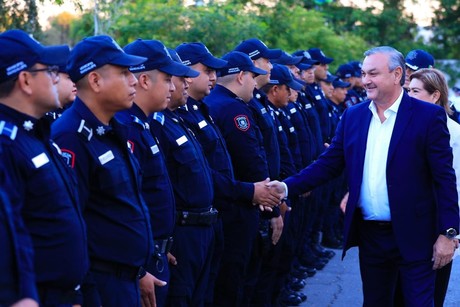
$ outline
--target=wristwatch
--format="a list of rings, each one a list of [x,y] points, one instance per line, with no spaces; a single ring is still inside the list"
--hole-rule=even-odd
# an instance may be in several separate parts
[[[444,235],[448,238],[451,239],[455,238],[457,236],[457,232],[454,228],[450,228],[446,230],[443,234]]]

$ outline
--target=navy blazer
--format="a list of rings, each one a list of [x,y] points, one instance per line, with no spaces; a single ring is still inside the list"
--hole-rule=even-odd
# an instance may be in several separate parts
[[[452,151],[449,145],[449,134],[446,123],[446,112],[438,106],[417,100],[404,93],[398,112],[389,148],[386,173],[389,202],[393,227],[399,249],[405,260],[414,261],[431,258],[433,252],[432,247],[438,235],[451,227],[458,229],[459,215],[455,173],[452,167]],[[343,256],[350,247],[358,245],[359,221],[362,217],[358,205],[363,174],[364,161],[369,127],[372,115],[367,101],[347,109],[338,125],[336,133],[331,145],[319,158],[316,162],[295,175],[284,180],[288,187],[289,196],[303,193],[337,176],[345,169],[349,187],[349,197],[345,215],[344,232],[344,247]]]

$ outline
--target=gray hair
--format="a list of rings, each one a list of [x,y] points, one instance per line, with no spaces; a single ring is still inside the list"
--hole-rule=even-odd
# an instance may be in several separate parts
[[[378,46],[380,47],[375,47],[368,50],[364,52],[364,56],[366,57],[374,54],[383,53],[388,55],[389,57],[389,62],[388,67],[390,72],[397,68],[397,67],[401,67],[402,71],[402,76],[400,81],[400,85],[403,86],[405,82],[405,59],[401,52],[400,52],[394,48],[389,46]]]

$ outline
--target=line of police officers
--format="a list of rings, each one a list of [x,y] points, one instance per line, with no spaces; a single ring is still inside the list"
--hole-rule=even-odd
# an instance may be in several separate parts
[[[326,74],[331,60],[318,48],[298,51],[292,56],[278,49],[269,49],[260,39],[247,39],[219,60],[201,43],[185,43],[168,50],[160,41],[138,39],[122,49],[110,36],[95,36],[84,39],[71,50],[66,46],[45,47],[22,31],[10,30],[0,34],[0,178],[1,182],[0,233],[2,252],[0,256],[0,305],[47,306],[243,306],[298,305],[307,298],[299,292],[305,285],[304,279],[323,267],[335,253],[322,247],[321,242],[335,248],[341,246],[339,201],[346,191],[342,178],[299,198],[284,199],[265,184],[272,180],[282,180],[312,163],[330,142],[346,101],[353,105],[364,99],[361,87]],[[360,71],[358,67],[338,75],[351,80]],[[356,90],[350,90],[346,100],[344,89],[355,86]],[[320,238],[323,229],[328,237]]]

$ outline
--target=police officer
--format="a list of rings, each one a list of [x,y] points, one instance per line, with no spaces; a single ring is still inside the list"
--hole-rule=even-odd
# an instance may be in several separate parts
[[[23,233],[18,236],[18,244],[25,244],[24,248],[18,256],[25,259],[34,254],[35,279],[41,305],[46,306],[57,306],[61,304],[81,304],[77,294],[88,267],[85,225],[80,211],[75,178],[71,170],[64,162],[55,143],[49,139],[49,122],[41,119],[45,113],[59,106],[56,87],[58,81],[57,68],[53,65],[56,60],[55,50],[68,47],[44,47],[21,30],[9,30],[0,35],[1,50],[0,55],[0,133],[1,162],[9,182],[5,187],[11,202],[12,213],[15,218],[20,214],[23,219],[26,231],[30,234],[34,251],[27,247],[28,242]],[[32,289],[26,284],[20,286],[21,294],[30,294]],[[31,272],[26,272],[26,282]],[[21,259],[19,265],[25,265]]]
[[[360,98],[360,102],[365,101],[367,98],[367,94],[365,89],[361,78],[362,76],[362,72],[361,67],[362,69],[362,63],[359,61],[351,61],[347,64],[350,64],[354,69],[354,74],[356,78],[355,80],[355,84],[353,88],[354,91],[358,94]]]
[[[126,127],[113,118],[116,112],[131,107],[136,93],[135,87],[137,80],[127,68],[143,63],[147,58],[127,55],[110,36],[101,35],[85,38],[72,49],[67,67],[67,71],[78,90],[77,98],[70,108],[53,124],[53,137],[61,147],[68,164],[76,171],[82,208],[87,226],[91,276],[87,278],[84,290],[85,304],[115,306],[140,306],[139,281],[142,289],[153,283],[153,276],[144,270],[152,257],[153,245],[149,213],[141,194],[141,172],[137,161],[129,148]]]
[[[407,91],[409,89],[410,79],[410,75],[414,72],[422,68],[430,68],[434,67],[434,58],[431,54],[424,50],[418,49],[414,49],[416,50],[412,50],[406,55],[405,60],[406,69],[404,89]]]
[[[335,73],[336,76],[341,79],[345,82],[350,83],[349,89],[347,89],[347,93],[344,104],[348,107],[352,106],[362,101],[362,99],[358,93],[354,89],[356,85],[358,77],[356,77],[355,71],[354,67],[350,64],[341,64],[338,68]]]
[[[203,306],[210,272],[211,261],[213,253],[214,231],[212,225],[218,220],[218,211],[213,207],[214,191],[212,172],[203,153],[200,145],[191,129],[189,129],[175,111],[179,107],[185,104],[188,95],[187,91],[190,78],[179,77],[173,77],[176,89],[172,95],[167,107],[163,112],[155,112],[151,121],[151,128],[154,135],[158,137],[160,146],[164,154],[173,189],[176,202],[176,223],[174,231],[174,243],[170,253],[175,256],[176,265],[171,266],[171,277],[166,306]]]
[[[148,116],[155,112],[164,110],[175,89],[171,76],[185,76],[190,74],[196,77],[198,73],[181,64],[174,61],[163,43],[157,40],[145,40],[139,39],[124,47],[125,52],[129,54],[146,57],[148,60],[144,63],[130,68],[138,80],[136,87],[136,98],[131,109],[118,112],[116,118],[130,127],[129,141],[132,151],[138,160],[143,171],[142,192],[144,198],[149,209],[155,249],[148,267],[147,271],[160,280],[155,283],[155,298],[157,306],[165,306],[170,276],[167,255],[173,242],[172,236],[174,227],[175,215],[175,207],[173,190],[166,167],[164,156],[160,151],[158,140],[151,134]]]

